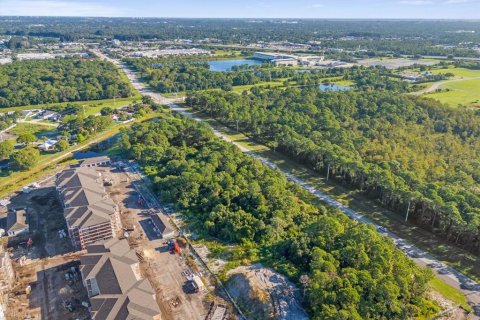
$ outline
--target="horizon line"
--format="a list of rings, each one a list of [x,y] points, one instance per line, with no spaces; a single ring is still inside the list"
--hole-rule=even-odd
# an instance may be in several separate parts
[[[120,19],[183,19],[187,20],[200,19],[223,20],[312,20],[339,20],[362,21],[379,21],[377,20],[386,21],[412,21],[410,20],[419,21],[463,21],[480,22],[480,18],[407,18],[349,18],[343,17],[321,18],[312,18],[290,17],[217,17],[164,17],[160,16],[156,17],[142,16],[86,16],[64,15],[60,16],[40,15],[39,16],[33,15],[4,15],[0,14],[0,18],[6,18],[10,17],[19,18],[97,18]]]

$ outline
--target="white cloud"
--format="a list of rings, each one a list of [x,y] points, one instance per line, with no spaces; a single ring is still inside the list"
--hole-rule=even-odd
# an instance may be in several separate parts
[[[123,16],[123,12],[114,6],[103,5],[93,2],[72,2],[65,0],[5,0],[7,1],[0,0],[0,2],[4,2],[0,6],[0,15],[21,16],[102,16],[106,17]]]
[[[408,5],[421,6],[425,5],[429,5],[433,4],[433,1],[427,0],[404,0],[399,2],[401,4]]]
[[[306,8],[313,8],[311,9],[319,8],[323,8],[324,6],[324,4],[318,3],[314,4],[312,4],[307,6]]]

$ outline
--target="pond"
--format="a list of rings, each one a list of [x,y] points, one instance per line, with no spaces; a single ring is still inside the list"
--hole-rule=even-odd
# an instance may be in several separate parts
[[[352,89],[352,87],[348,86],[343,86],[335,84],[327,84],[329,85],[324,84],[320,84],[319,86],[320,90],[327,92],[328,91],[347,91]]]
[[[257,60],[243,59],[238,59],[234,60],[220,60],[210,61],[208,62],[211,71],[221,72],[225,72],[230,71],[232,67],[236,66],[245,65],[261,65],[262,63],[263,62]]]

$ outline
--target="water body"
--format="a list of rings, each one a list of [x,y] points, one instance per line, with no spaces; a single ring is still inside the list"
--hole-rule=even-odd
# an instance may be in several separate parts
[[[327,92],[328,91],[348,91],[352,89],[352,87],[348,86],[343,86],[335,84],[330,84],[326,85],[324,84],[320,84],[319,86],[320,90]]]
[[[236,66],[245,65],[261,65],[262,63],[263,62],[256,60],[242,59],[239,59],[235,60],[226,60],[210,61],[208,62],[211,71],[222,72],[226,72],[230,71],[232,67]]]

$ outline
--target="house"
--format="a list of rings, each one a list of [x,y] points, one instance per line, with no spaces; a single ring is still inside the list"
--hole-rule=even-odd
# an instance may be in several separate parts
[[[169,221],[167,216],[161,213],[157,213],[157,214],[151,216],[150,218],[155,227],[156,227],[161,234],[163,239],[169,239],[174,237],[175,235],[175,229],[172,228]]]
[[[109,157],[107,156],[97,156],[99,157],[88,158],[84,159],[80,164],[80,167],[94,167],[99,166],[110,165],[111,163],[111,161]]]
[[[27,223],[27,214],[25,209],[21,209],[19,210],[13,210],[8,212],[7,217],[7,229],[6,231],[8,236],[11,237],[20,235],[25,234],[29,232],[29,227]]]
[[[83,281],[88,293],[91,306],[90,311],[93,320],[121,319],[154,320],[160,320],[160,310],[155,298],[155,292],[148,280],[142,278],[136,253],[129,246],[126,240],[111,239],[86,246],[87,253],[80,258],[81,264],[80,269]]]
[[[84,249],[89,244],[114,237],[119,233],[121,227],[120,216],[118,207],[108,194],[104,188],[101,174],[93,168],[87,167],[80,167],[66,170],[58,174],[56,180],[56,187],[59,198],[64,208],[64,215],[66,220],[69,236],[75,249]]]
[[[39,144],[38,147],[39,149],[43,151],[47,151],[55,149],[55,147],[58,142],[57,140],[49,139],[43,143]]]

